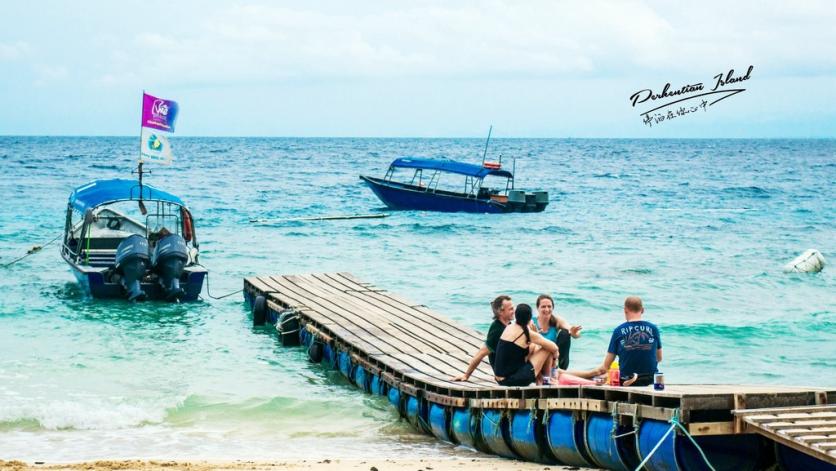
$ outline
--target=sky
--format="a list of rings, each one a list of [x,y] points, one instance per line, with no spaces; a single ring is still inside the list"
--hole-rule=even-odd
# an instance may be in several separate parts
[[[625,137],[648,138],[685,137],[836,137],[836,4],[833,0],[788,2],[750,1],[671,2],[650,0],[408,1],[48,1],[4,2],[4,26],[0,32],[0,135],[138,135],[142,91],[179,102],[178,136],[484,137],[492,124],[495,137]],[[724,86],[746,91],[694,112],[648,126],[641,114],[665,101],[631,104],[630,95],[647,88],[659,95],[667,82],[674,91],[687,84],[703,83],[706,92],[714,87],[718,73],[743,77],[750,65],[754,67],[748,80]]]

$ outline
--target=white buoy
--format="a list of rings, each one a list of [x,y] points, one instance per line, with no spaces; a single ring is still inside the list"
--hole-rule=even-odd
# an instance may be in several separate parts
[[[814,249],[808,249],[800,255],[784,266],[784,272],[810,272],[812,273],[819,272],[825,267],[825,259],[819,251]]]

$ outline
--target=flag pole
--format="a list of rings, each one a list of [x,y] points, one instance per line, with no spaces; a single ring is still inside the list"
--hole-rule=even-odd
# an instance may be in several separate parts
[[[147,211],[143,202],[143,171],[142,148],[142,136],[144,105],[144,100],[145,92],[143,88],[142,93],[141,104],[140,135],[139,158],[137,171],[138,175],[139,185],[139,207],[140,211],[144,216],[147,212]]]

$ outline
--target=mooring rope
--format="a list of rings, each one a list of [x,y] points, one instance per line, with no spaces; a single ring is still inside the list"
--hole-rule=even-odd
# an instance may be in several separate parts
[[[670,420],[671,425],[659,441],[644,459],[635,469],[635,471],[640,471],[662,444],[671,432],[673,432],[678,426],[682,431],[691,441],[697,449],[706,464],[711,471],[716,471],[709,461],[701,448],[687,430],[681,423],[678,418],[679,414],[679,410],[675,409],[672,417]]]
[[[500,423],[498,423],[489,417],[485,414],[485,409],[480,409],[480,413],[481,417],[482,420],[486,419],[495,426],[495,427],[500,428],[501,418],[502,420],[503,415],[500,415]],[[504,414],[504,410],[503,412],[500,414]]]
[[[51,244],[63,236],[63,234],[61,234],[47,242],[41,245],[35,245],[28,250],[26,254],[10,262],[3,264],[3,268],[6,268],[28,257],[29,256],[39,252],[45,247]]]
[[[242,292],[243,288],[227,294],[217,297],[213,296],[210,291],[209,277],[210,273],[206,267],[200,264],[195,264],[207,269],[206,278],[206,291],[208,296],[213,299],[219,300]]]

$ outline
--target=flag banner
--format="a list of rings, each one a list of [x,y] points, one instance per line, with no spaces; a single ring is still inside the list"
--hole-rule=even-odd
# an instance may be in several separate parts
[[[164,133],[158,130],[145,127],[142,127],[141,136],[141,145],[140,162],[156,162],[164,164],[170,164],[173,159],[173,155],[170,144],[167,137]]]
[[[142,119],[141,126],[144,128],[150,128],[170,132],[174,132],[174,126],[178,110],[178,106],[176,102],[169,100],[162,99],[143,93]]]

